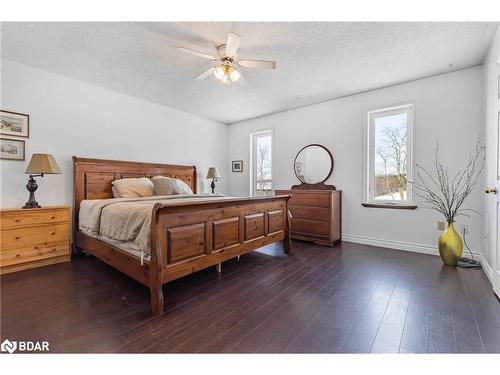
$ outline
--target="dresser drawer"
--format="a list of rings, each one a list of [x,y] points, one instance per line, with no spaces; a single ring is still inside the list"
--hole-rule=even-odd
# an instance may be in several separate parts
[[[320,221],[329,222],[330,220],[330,212],[329,208],[323,207],[298,206],[289,206],[289,209],[294,219],[301,219],[316,220]]]
[[[16,228],[22,228],[32,226],[37,226],[41,224],[45,224],[63,222],[69,222],[69,209],[65,208],[57,209],[41,209],[35,209],[4,211],[0,213],[1,227],[2,230]]]
[[[326,237],[330,237],[330,223],[322,221],[310,220],[296,219],[292,218],[291,225],[292,235],[295,231],[298,234],[311,234],[318,235]]]
[[[70,240],[69,239],[68,223],[61,223],[59,224],[52,224],[34,227],[10,229],[2,230],[0,233],[2,246],[1,247],[2,254],[6,249],[28,248],[32,248],[35,246],[57,243]]]
[[[325,194],[321,193],[295,193],[291,191],[292,196],[289,201],[289,206],[300,206],[323,207],[330,207],[330,194],[326,193]]]

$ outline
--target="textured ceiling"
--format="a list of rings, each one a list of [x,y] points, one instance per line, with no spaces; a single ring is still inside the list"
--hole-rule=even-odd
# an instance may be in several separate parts
[[[290,23],[237,22],[233,23],[58,23],[2,23],[1,57],[87,82],[113,90],[193,113],[225,123],[231,123],[354,93],[480,64],[496,28],[494,23]],[[279,61],[276,71],[242,69],[249,82],[248,86],[233,85],[225,87],[213,77],[200,82],[191,80],[211,63],[193,56],[178,53],[174,48],[181,46],[213,53],[216,45],[225,41],[230,30],[243,36],[239,52],[240,57],[252,59],[271,59]]]

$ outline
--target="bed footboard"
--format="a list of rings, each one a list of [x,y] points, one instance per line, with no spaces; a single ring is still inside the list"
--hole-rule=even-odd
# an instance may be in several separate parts
[[[162,284],[259,248],[265,245],[282,240],[285,253],[290,253],[289,219],[287,206],[289,195],[267,197],[219,199],[208,202],[193,202],[163,207],[160,203],[153,208],[151,230],[151,258],[149,270],[149,278],[151,297],[151,308],[155,314],[163,313],[163,301]]]

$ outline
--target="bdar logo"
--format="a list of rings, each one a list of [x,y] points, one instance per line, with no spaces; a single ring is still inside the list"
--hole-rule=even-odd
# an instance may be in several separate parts
[[[17,348],[17,342],[15,341],[10,341],[7,339],[5,339],[2,343],[0,348],[2,352],[8,352],[12,354]]]

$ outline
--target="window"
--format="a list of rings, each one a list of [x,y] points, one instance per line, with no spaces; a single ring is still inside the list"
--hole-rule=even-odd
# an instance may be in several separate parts
[[[257,196],[268,195],[272,195],[272,130],[260,132],[251,134],[251,149],[252,153],[251,178],[251,190],[253,195]]]
[[[368,151],[366,174],[367,182],[367,195],[368,203],[388,205],[411,205],[411,192],[405,180],[412,180],[412,160],[413,118],[414,104],[405,105],[369,111],[367,118],[367,147]]]

